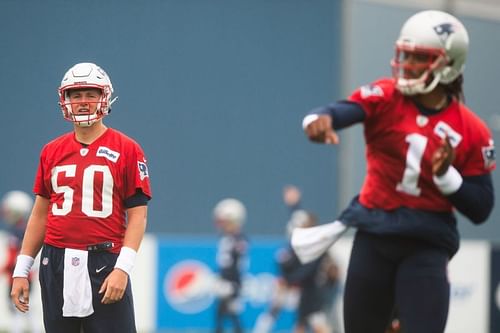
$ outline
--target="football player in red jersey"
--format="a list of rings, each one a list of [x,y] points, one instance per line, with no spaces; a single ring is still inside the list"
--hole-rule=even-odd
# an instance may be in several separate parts
[[[72,122],[74,130],[51,141],[43,147],[34,184],[35,201],[13,275],[14,280],[11,295],[14,304],[22,313],[29,310],[29,286],[27,278],[35,257],[41,248],[40,277],[44,322],[46,332],[77,333],[84,332],[136,332],[132,295],[129,277],[146,228],[147,204],[151,197],[148,168],[142,148],[132,139],[120,132],[104,125],[103,119],[110,111],[113,89],[110,79],[103,69],[92,63],[79,63],[69,69],[64,76],[59,89],[60,103],[64,118]]]
[[[303,128],[311,141],[336,145],[340,141],[335,131],[357,123],[363,123],[366,149],[367,174],[360,192],[332,225],[341,225],[357,228],[350,260],[344,296],[344,320],[346,333],[382,333],[390,322],[393,309],[397,308],[402,331],[410,333],[443,332],[447,321],[450,293],[450,286],[447,277],[447,264],[459,248],[459,238],[453,209],[457,210],[477,225],[486,221],[493,208],[494,192],[490,173],[495,168],[494,147],[491,133],[483,121],[463,104],[462,77],[469,43],[467,31],[460,21],[447,13],[433,10],[419,12],[406,21],[396,42],[396,54],[392,62],[393,78],[383,78],[356,90],[348,99],[314,110],[304,118]]]

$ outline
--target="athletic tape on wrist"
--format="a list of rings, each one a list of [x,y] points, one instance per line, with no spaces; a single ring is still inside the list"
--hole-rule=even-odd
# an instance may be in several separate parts
[[[115,267],[125,271],[129,276],[134,266],[136,256],[137,252],[131,248],[127,247],[122,247],[119,255],[116,262]]]
[[[18,277],[20,277],[27,278],[32,267],[34,263],[34,258],[30,256],[26,255],[18,255],[17,258],[16,265],[14,271],[12,275],[13,278]]]
[[[433,180],[435,184],[441,192],[442,194],[447,195],[454,193],[459,189],[462,184],[463,179],[459,172],[452,166],[450,166],[445,174],[439,177],[433,175]]]
[[[305,116],[302,123],[302,128],[305,129],[306,129],[308,125],[319,118],[319,115],[315,114],[310,114],[306,116]]]

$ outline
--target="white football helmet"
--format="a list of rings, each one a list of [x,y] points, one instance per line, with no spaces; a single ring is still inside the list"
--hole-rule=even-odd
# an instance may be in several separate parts
[[[213,211],[213,216],[216,221],[223,221],[231,223],[240,226],[244,224],[246,219],[246,209],[242,202],[236,199],[232,198],[226,198],[217,203]]]
[[[59,104],[62,110],[64,118],[82,127],[89,127],[99,119],[107,115],[111,110],[111,105],[117,98],[112,99],[113,88],[109,77],[104,70],[95,64],[91,63],[80,63],[75,65],[66,72],[62,80],[58,90],[60,99]],[[102,91],[101,99],[97,105],[97,111],[93,114],[73,114],[71,105],[68,94],[69,90],[79,88],[96,88]]]
[[[16,191],[10,191],[4,194],[1,201],[0,205],[1,213],[3,220],[7,223],[11,225],[15,225],[21,222],[26,222],[31,212],[33,201],[32,197],[28,194],[22,191]]]
[[[463,24],[455,17],[445,12],[434,10],[426,10],[418,13],[409,18],[402,27],[399,37],[396,42],[396,56],[391,62],[393,76],[396,80],[397,89],[406,95],[411,95],[427,93],[433,90],[439,83],[448,84],[454,81],[464,70],[469,41],[468,34]],[[417,58],[416,62],[407,61],[410,54]],[[413,77],[412,72],[423,73],[418,77]]]

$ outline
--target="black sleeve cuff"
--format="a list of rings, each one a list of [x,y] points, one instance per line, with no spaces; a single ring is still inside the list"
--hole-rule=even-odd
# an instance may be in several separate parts
[[[494,205],[494,192],[492,179],[490,174],[484,174],[486,175],[463,177],[463,182],[459,189],[454,193],[447,196],[456,209],[467,217],[475,224],[479,224],[485,222],[492,210]]]
[[[147,205],[150,198],[140,190],[137,190],[135,194],[125,199],[125,207],[127,208],[131,208],[139,206],[145,206]]]

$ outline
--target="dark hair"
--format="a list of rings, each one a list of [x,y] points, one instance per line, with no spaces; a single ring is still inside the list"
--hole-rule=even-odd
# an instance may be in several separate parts
[[[447,94],[452,96],[456,98],[459,101],[463,103],[465,102],[465,98],[463,90],[463,83],[464,79],[462,74],[460,74],[454,81],[449,84],[443,86]]]

